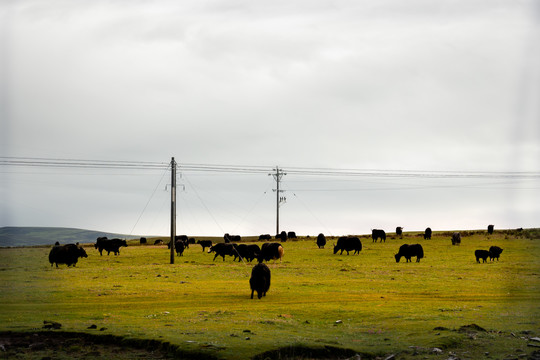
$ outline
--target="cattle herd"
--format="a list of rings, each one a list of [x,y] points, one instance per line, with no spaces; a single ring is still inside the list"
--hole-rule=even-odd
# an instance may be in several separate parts
[[[218,257],[222,257],[224,262],[226,256],[232,256],[234,261],[251,262],[256,259],[258,263],[252,269],[250,281],[251,299],[255,291],[259,299],[265,295],[269,289],[271,276],[270,270],[264,262],[280,260],[284,257],[284,248],[279,242],[264,242],[261,247],[255,244],[238,244],[241,240],[240,235],[231,235],[227,233],[224,237],[224,242],[213,244],[211,240],[196,240],[185,235],[176,236],[174,245],[177,256],[182,256],[184,251],[191,244],[199,244],[204,252],[208,247],[208,253],[214,253],[213,262]],[[78,244],[72,244],[60,245],[57,241],[48,254],[51,266],[65,263],[68,267],[77,265],[78,259],[89,257],[83,247]],[[344,236],[339,238],[333,246],[333,254],[346,252],[347,253],[359,254],[362,249],[362,244],[359,238],[355,236]],[[120,248],[128,246],[126,240],[118,239],[109,239],[105,237],[98,237],[94,246],[102,257],[104,249],[109,256],[111,252],[115,255],[120,255]],[[403,256],[407,262],[412,262],[411,258],[416,256],[416,262],[420,262],[424,255],[423,247],[419,244],[404,244],[399,247],[398,253],[394,255],[397,264]],[[474,251],[477,264],[481,260],[485,263],[489,257],[490,261],[498,261],[503,249],[497,246],[492,246],[487,250],[479,249]],[[385,231],[380,229],[373,229],[371,238],[375,244],[378,240],[385,243],[387,237]],[[288,232],[283,231],[275,237],[284,242],[297,236],[294,232]],[[321,233],[317,236],[316,244],[320,250],[325,248],[327,241],[325,235]],[[451,245],[459,245],[461,241],[461,233],[455,231],[451,236]],[[429,227],[424,230],[423,238],[427,240],[431,239],[432,231]],[[264,234],[259,236],[259,240],[268,241],[272,239],[272,235]],[[403,227],[396,227],[396,236],[402,237]],[[488,225],[488,234],[493,234],[494,226]],[[163,245],[163,240],[155,240],[154,245]],[[141,238],[141,244],[147,244],[147,238]],[[169,241],[168,248],[172,246]]]

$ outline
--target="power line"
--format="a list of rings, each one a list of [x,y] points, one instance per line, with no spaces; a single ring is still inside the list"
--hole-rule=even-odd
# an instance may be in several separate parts
[[[310,168],[300,167],[287,167],[286,170],[289,175],[327,177],[359,177],[382,178],[414,178],[437,179],[518,179],[522,180],[529,179],[540,180],[540,172],[524,171],[519,172],[511,171],[443,171],[409,170],[369,169]],[[95,160],[46,158],[21,157],[0,157],[0,166],[31,167],[101,169],[148,170],[166,170],[170,163],[159,162],[127,161]],[[191,163],[178,163],[178,169],[183,172],[204,173],[208,172],[242,174],[267,174],[274,167],[264,166],[242,165],[226,165]]]

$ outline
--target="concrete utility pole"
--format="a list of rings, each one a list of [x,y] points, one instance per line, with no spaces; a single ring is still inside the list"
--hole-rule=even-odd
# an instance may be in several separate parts
[[[279,194],[285,190],[280,190],[280,182],[283,175],[287,175],[287,174],[283,172],[283,170],[276,166],[275,170],[275,174],[273,173],[267,175],[272,175],[276,181],[276,189],[273,190],[276,192],[276,235],[280,234],[279,229],[279,207],[281,202],[285,202],[287,198],[279,196],[281,195]]]
[[[174,157],[172,157],[171,162],[171,228],[170,251],[170,264],[174,264],[175,255],[175,245],[176,223],[176,167],[177,163],[175,161]]]

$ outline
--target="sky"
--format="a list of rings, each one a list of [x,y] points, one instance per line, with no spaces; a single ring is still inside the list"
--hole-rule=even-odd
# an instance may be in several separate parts
[[[276,232],[276,182],[271,174],[277,166],[285,172],[281,182],[280,229],[306,235],[364,234],[377,227],[391,232],[401,225],[404,231],[482,229],[493,223],[496,229],[540,227],[540,0],[494,0],[232,1],[17,0],[0,2],[0,226],[61,226],[137,235],[164,235],[170,232],[170,161],[173,156],[178,163],[177,234],[220,236],[224,233],[251,235]],[[92,161],[160,163],[163,167],[135,169],[15,166],[8,162],[21,158]],[[220,171],[197,171],[189,164],[219,165]],[[244,173],[226,171],[229,165],[263,170]]]

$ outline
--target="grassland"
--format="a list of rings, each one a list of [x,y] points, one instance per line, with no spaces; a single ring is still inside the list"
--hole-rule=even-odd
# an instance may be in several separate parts
[[[251,358],[266,352],[265,357],[283,357],[287,354],[309,357],[302,349],[323,350],[338,353],[338,349],[349,349],[365,358],[384,358],[392,354],[399,358],[447,359],[451,356],[463,359],[501,359],[524,356],[536,349],[529,339],[540,334],[540,230],[526,230],[519,235],[509,231],[499,231],[489,237],[485,232],[466,233],[460,246],[451,246],[449,233],[434,233],[432,240],[424,240],[415,233],[405,233],[402,240],[391,235],[385,243],[374,243],[366,237],[361,237],[364,248],[359,255],[333,255],[331,241],[325,249],[317,249],[314,238],[283,243],[285,250],[284,262],[270,263],[272,284],[267,297],[250,300],[249,279],[252,264],[221,260],[201,251],[200,245],[193,245],[171,266],[167,246],[130,246],[122,248],[119,256],[102,256],[91,246],[86,247],[88,258],[81,259],[76,268],[51,268],[47,257],[50,248],[0,248],[0,331],[31,332],[41,328],[45,319],[61,323],[64,331],[119,335],[127,339],[153,339],[172,344],[185,351],[224,359]],[[426,256],[420,263],[395,262],[393,255],[402,243],[422,243]],[[504,248],[499,262],[477,264],[473,255],[475,249],[488,249],[492,244]],[[474,324],[486,330],[461,327]],[[280,354],[268,352],[280,348]],[[97,330],[87,329],[94,324]]]

